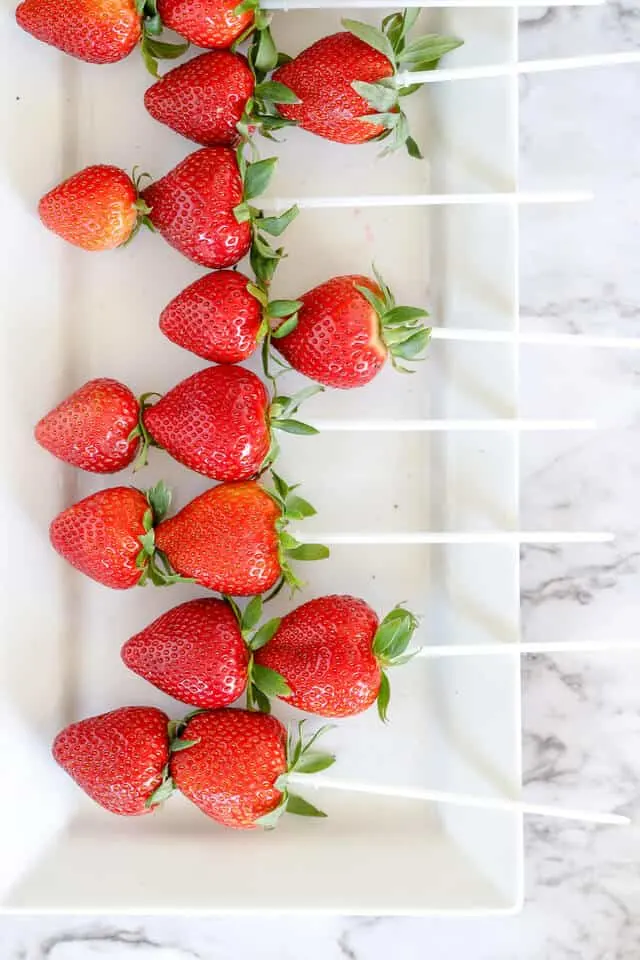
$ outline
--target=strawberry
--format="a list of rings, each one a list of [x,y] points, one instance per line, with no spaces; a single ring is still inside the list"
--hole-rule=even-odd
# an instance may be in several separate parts
[[[254,23],[254,10],[258,3],[246,3],[242,5],[247,9],[239,10],[237,0],[158,0],[158,10],[164,25],[184,37],[195,46],[207,49],[225,50],[230,48],[235,42]]]
[[[132,433],[138,426],[139,404],[130,389],[114,379],[101,378],[89,381],[69,396],[39,421],[35,429],[35,437],[39,444],[62,460],[82,469],[97,473],[112,473],[123,469],[131,463],[135,456],[138,442]]]
[[[325,769],[335,761],[333,756],[309,750],[323,729],[306,741],[301,738],[294,742],[280,721],[274,717],[249,711],[230,708],[199,713],[187,721],[177,742],[184,736],[190,747],[171,754],[170,769],[173,785],[208,816],[226,826],[249,830],[257,826],[274,827],[283,812],[324,818],[323,813],[290,791],[287,782],[289,773],[310,773]]]
[[[301,296],[296,325],[279,328],[274,335],[277,348],[294,368],[309,377],[331,387],[346,389],[362,386],[371,381],[390,356],[394,368],[407,372],[400,362],[417,360],[428,344],[431,331],[420,321],[429,314],[420,308],[396,306],[394,296],[377,273],[378,284],[363,276],[353,275],[333,278]]]
[[[269,668],[281,676],[292,693],[278,695],[300,709],[326,717],[345,717],[363,712],[376,700],[381,719],[386,720],[390,689],[385,669],[402,663],[411,657],[406,650],[417,624],[416,616],[400,607],[394,608],[380,624],[374,611],[362,600],[349,596],[325,596],[303,604],[284,617],[271,640],[256,653],[256,665]]]
[[[248,202],[265,190],[275,170],[276,158],[247,163],[241,149],[237,153],[227,147],[207,147],[192,153],[165,176],[142,191],[141,197],[150,210],[149,222],[164,236],[165,240],[187,257],[204,266],[217,269],[234,265],[251,249],[251,265],[260,283],[268,283],[283,252],[281,248],[273,252],[261,231],[278,237],[299,211],[296,206],[277,217],[266,217]]]
[[[417,7],[384,18],[381,30],[353,20],[342,20],[346,30],[321,39],[275,71],[272,79],[292,90],[300,103],[281,103],[279,110],[281,115],[325,139],[348,144],[391,138],[387,153],[405,145],[412,157],[421,158],[420,150],[410,135],[407,119],[401,108],[401,98],[417,89],[418,84],[398,82],[398,72],[434,70],[442,56],[463,43],[455,38],[427,35],[409,43],[408,35],[420,12]]]
[[[154,118],[189,139],[206,146],[224,145],[235,146],[240,138],[237,128],[254,89],[254,76],[244,57],[225,51],[203,54],[171,70],[146,91],[144,101],[147,110]]]
[[[274,474],[275,491],[270,494],[255,481],[225,483],[206,491],[188,504],[175,516],[159,524],[155,531],[155,545],[172,569],[182,576],[189,578],[214,591],[239,596],[258,594],[271,589],[280,578],[295,587],[300,585],[289,564],[290,560],[313,560],[328,557],[328,548],[314,544],[299,544],[286,530],[287,521],[312,515],[316,512],[305,500],[292,494],[292,488]]]
[[[114,166],[96,165],[85,168],[54,188],[40,200],[38,209],[40,217],[45,226],[68,242],[89,251],[107,250],[123,245],[131,239],[147,211],[138,198],[136,186],[130,177],[122,170]]]
[[[178,700],[200,708],[217,708],[229,705],[241,696],[251,677],[250,704],[256,702],[268,711],[268,696],[291,692],[283,680],[274,671],[254,666],[253,652],[270,639],[280,623],[279,618],[269,621],[253,634],[253,629],[261,617],[262,603],[259,597],[253,597],[243,614],[231,599],[196,599],[179,605],[165,613],[125,643],[121,651],[123,662],[132,670],[170,696]]]
[[[268,333],[271,319],[290,317],[286,324],[292,329],[297,321],[296,311],[302,304],[298,301],[269,301],[264,291],[239,272],[224,270],[208,274],[194,282],[174,298],[162,312],[159,323],[161,331],[176,344],[211,362],[220,363],[235,363],[248,358]],[[276,332],[280,336],[284,324]]]
[[[71,724],[57,735],[52,747],[53,756],[58,763],[94,801],[112,813],[124,816],[136,816],[151,812],[162,799],[160,790],[166,777],[169,758],[168,718],[161,710],[151,707],[125,707]]]
[[[50,539],[54,549],[72,565],[91,578],[104,585],[116,589],[127,589],[137,585],[144,585],[148,578],[159,584],[175,582],[178,578],[170,572],[157,569],[154,562],[155,548],[153,524],[162,520],[170,504],[170,493],[161,482],[145,494],[133,488],[121,486],[99,491],[87,497],[60,513],[50,524]]]
[[[171,44],[159,42],[155,37],[163,30],[153,0],[72,0],[22,0],[16,11],[16,20],[21,27],[39,40],[51,45],[76,58],[95,64],[116,62],[128,56],[140,41],[143,56],[151,72],[157,75],[157,58],[176,58],[186,51],[188,44]]]
[[[262,311],[260,303],[249,291],[250,282],[247,277],[236,271],[225,270],[207,274],[194,282],[174,298],[162,312],[159,323],[162,333],[175,343],[208,361],[219,363],[236,363],[246,359],[254,352],[258,344],[262,321]]]
[[[147,110],[154,118],[188,139],[205,146],[235,146],[243,139],[261,129],[266,135],[290,123],[277,114],[275,103],[297,102],[297,98],[285,87],[272,81],[255,82],[254,71],[243,57],[224,49],[203,54],[171,70],[146,91],[144,100]]]
[[[194,374],[177,385],[154,405],[143,409],[142,417],[143,429],[155,445],[163,447],[172,457],[191,469],[211,478],[224,481],[245,480],[257,475],[276,457],[278,450],[277,442],[272,437],[272,428],[297,433],[312,434],[317,432],[314,428],[289,417],[309,391],[304,392],[293,398],[276,398],[272,405],[266,387],[254,373],[241,367],[229,366],[212,366]]]

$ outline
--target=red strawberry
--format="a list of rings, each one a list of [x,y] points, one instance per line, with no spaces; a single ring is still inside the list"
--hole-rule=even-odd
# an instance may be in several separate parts
[[[211,478],[224,481],[245,480],[257,475],[277,456],[278,446],[271,432],[272,428],[298,433],[313,434],[317,430],[290,417],[309,390],[291,398],[276,398],[272,405],[266,388],[256,375],[242,367],[228,366],[213,366],[197,372],[177,385],[154,405],[144,408],[142,416],[144,429],[155,443],[184,465]]]
[[[328,386],[346,389],[365,385],[374,378],[390,354],[393,367],[404,370],[398,360],[417,360],[429,342],[430,330],[420,321],[429,314],[420,308],[397,307],[391,291],[378,275],[379,286],[365,276],[351,275],[330,279],[302,296],[297,323],[291,332],[273,342],[292,366],[303,374]]]
[[[237,125],[243,116],[248,101],[254,90],[254,76],[244,57],[225,51],[203,54],[171,70],[146,91],[144,99],[146,108],[155,119],[167,125],[181,135],[205,146],[225,145],[234,147],[240,140]]]
[[[253,634],[253,630],[262,615],[262,601],[254,596],[242,614],[233,600],[197,599],[181,604],[164,614],[124,644],[121,653],[124,663],[132,670],[175,699],[200,708],[217,708],[229,705],[240,697],[251,680],[247,703],[257,703],[268,712],[269,696],[291,693],[282,678],[273,671],[254,665],[252,652],[269,641],[280,623],[279,618],[269,621]]]
[[[150,209],[149,219],[167,242],[191,260],[211,268],[220,268],[234,265],[248,252],[251,245],[251,226],[249,221],[239,223],[233,211],[243,201],[243,183],[234,151],[226,147],[203,148],[190,155],[165,176],[142,191],[142,197]]]
[[[255,481],[222,484],[207,491],[189,503],[174,517],[160,523],[155,532],[155,544],[176,572],[220,593],[241,596],[258,594],[268,590],[282,577],[295,586],[299,584],[289,566],[289,559],[300,560],[322,559],[328,555],[328,548],[312,544],[298,544],[284,529],[288,520],[311,515],[315,512],[307,502],[291,494],[291,489],[277,477],[277,493],[269,494]]]
[[[141,19],[135,0],[73,0],[73,4],[66,0],[22,0],[16,11],[16,18],[19,25],[39,40],[52,45],[79,59],[98,64],[115,62],[128,56],[141,38]]]
[[[220,50],[229,49],[234,43],[254,22],[254,10],[247,4],[248,9],[238,13],[238,0],[158,0],[158,10],[165,25],[188,40],[195,46]]]
[[[306,742],[288,743],[286,728],[275,717],[243,710],[224,709],[198,714],[187,722],[181,735],[194,745],[172,754],[170,765],[171,776],[176,787],[208,816],[228,827],[248,829],[258,826],[273,827],[284,811],[309,816],[324,817],[323,813],[289,791],[287,785],[287,774],[291,772],[312,772],[327,768],[336,759],[330,755],[307,752],[321,731]]]
[[[263,383],[250,371],[236,366],[212,366],[194,374],[177,385],[155,404],[144,411],[142,421],[155,443],[165,448],[171,456],[188,467],[211,478],[221,480],[242,480],[257,475],[270,449],[269,395]]]
[[[136,562],[142,548],[140,540],[145,534],[145,516],[150,508],[146,497],[139,490],[122,486],[98,491],[65,510],[54,519],[50,527],[50,538],[54,549],[70,563],[90,578],[114,589],[127,589],[139,583],[143,570]]]
[[[135,456],[138,443],[137,438],[130,438],[138,423],[139,409],[138,401],[128,387],[112,379],[102,378],[89,381],[69,396],[39,421],[35,429],[35,437],[39,444],[62,460],[82,469],[97,473],[112,473],[123,469],[131,463]]]
[[[54,758],[91,798],[110,812],[125,816],[134,816],[149,813],[161,800],[159,790],[162,786],[169,755],[168,717],[160,710],[150,707],[125,707],[72,724],[60,732],[55,739],[52,750]]]
[[[297,123],[305,129],[326,139],[348,144],[391,137],[389,151],[405,145],[413,157],[421,157],[419,148],[410,136],[406,117],[400,108],[401,94],[396,79],[396,72],[434,69],[443,55],[461,44],[459,39],[430,35],[408,43],[407,34],[421,11],[415,8],[385,18],[382,30],[351,20],[342,20],[347,31],[322,38],[276,71],[273,79],[289,88],[299,99],[300,103],[281,103],[279,110],[282,116]],[[405,93],[415,90],[407,85]]]
[[[389,683],[384,669],[406,661],[405,652],[417,623],[413,614],[397,606],[379,625],[375,612],[362,600],[349,596],[325,596],[305,603],[285,616],[272,639],[256,653],[256,664],[274,670],[281,675],[292,692],[282,698],[302,710],[327,717],[343,717],[357,714],[365,710],[377,699],[380,717],[385,720],[389,697]]]
[[[175,297],[162,312],[160,319],[160,330],[173,342],[206,360],[217,363],[236,363],[248,358],[256,349],[262,322],[262,305],[248,289],[249,279],[237,271],[221,271],[208,274],[197,280]]]
[[[246,688],[250,655],[235,614],[226,602],[216,599],[197,599],[182,604],[166,612],[142,631],[128,640],[122,648],[122,659],[128,667],[170,696],[197,707],[217,708],[228,705],[240,697]]]
[[[170,505],[171,494],[161,480],[157,485],[145,494],[133,488],[120,486],[102,490],[85,498],[58,515],[50,524],[50,539],[54,549],[72,565],[91,578],[114,589],[124,589],[145,584],[148,578],[155,584],[169,584],[181,579],[163,565],[160,569],[155,562],[155,544],[153,526],[163,519]]]
[[[112,249],[125,243],[131,238],[146,210],[138,199],[136,187],[130,177],[122,170],[113,166],[98,165],[85,168],[54,188],[41,199],[38,208],[40,217],[45,226],[68,242],[83,249],[92,251]]]

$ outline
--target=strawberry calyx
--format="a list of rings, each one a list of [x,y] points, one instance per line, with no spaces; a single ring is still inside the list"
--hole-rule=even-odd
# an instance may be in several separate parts
[[[255,820],[255,824],[267,829],[274,829],[284,813],[310,817],[325,818],[326,814],[304,799],[291,791],[289,787],[289,778],[291,774],[313,774],[329,768],[336,760],[335,755],[311,749],[317,740],[333,726],[325,725],[321,727],[306,740],[304,736],[305,719],[297,723],[297,733],[289,729],[286,747],[286,771],[275,780],[274,787],[282,793],[279,804],[267,814]]]
[[[255,663],[253,653],[267,644],[277,632],[281,621],[279,617],[270,619],[255,630],[263,616],[263,599],[259,596],[253,597],[242,612],[232,597],[223,594],[223,599],[227,602],[236,617],[241,633],[250,653],[247,671],[248,677],[246,693],[247,709],[271,713],[270,697],[285,697],[291,695],[292,691],[281,674],[270,668]]]
[[[279,591],[285,583],[291,587],[292,593],[304,586],[303,582],[297,577],[292,569],[290,561],[311,561],[328,558],[330,551],[325,545],[312,543],[301,543],[286,530],[289,522],[303,519],[317,514],[315,508],[306,500],[294,493],[300,484],[290,485],[272,470],[271,473],[274,489],[265,491],[274,501],[280,509],[281,514],[275,524],[278,540],[278,555],[281,571],[281,578],[272,592],[267,596],[266,600],[272,599]]]
[[[170,43],[157,39],[163,33],[163,25],[157,9],[157,0],[136,0],[136,9],[141,18],[142,33],[140,42],[141,52],[147,70],[155,77],[159,78],[158,65],[158,60],[176,59],[183,55],[189,48],[189,42]]]
[[[421,321],[430,315],[422,308],[396,305],[395,299],[390,289],[374,266],[373,270],[382,296],[377,295],[374,291],[357,283],[355,287],[374,309],[378,317],[380,335],[389,353],[393,367],[398,371],[404,373],[414,373],[399,361],[417,362],[422,359],[421,355],[430,341],[431,329]]]
[[[128,246],[136,236],[142,226],[155,233],[156,229],[150,218],[151,209],[142,197],[141,192],[143,181],[152,179],[149,173],[143,172],[139,172],[137,167],[134,167],[131,174],[131,180],[136,192],[136,200],[133,204],[137,214],[136,224],[128,237],[121,246]]]
[[[250,263],[259,285],[266,290],[271,282],[279,261],[285,256],[284,248],[273,249],[266,235],[279,237],[298,214],[298,206],[294,205],[278,216],[264,216],[262,211],[251,204],[252,200],[264,193],[273,175],[277,161],[275,157],[249,162],[244,155],[245,144],[241,144],[236,153],[237,161],[243,184],[243,201],[233,209],[233,213],[239,223],[250,222],[252,237],[250,256]]]
[[[310,397],[324,390],[321,385],[313,385],[302,390],[291,397],[276,394],[271,403],[268,414],[268,422],[270,433],[270,446],[266,456],[261,465],[260,474],[272,465],[278,457],[280,452],[280,447],[275,430],[303,436],[310,436],[318,434],[318,429],[291,416],[296,413],[303,402]]]
[[[187,749],[199,743],[201,738],[189,740],[182,739],[182,735],[189,720],[198,713],[203,712],[202,710],[195,710],[190,713],[180,720],[171,720],[167,725],[167,734],[170,754]],[[150,810],[160,805],[174,793],[177,787],[170,773],[169,762],[161,770],[162,780],[159,785],[145,801],[145,807]]]
[[[143,517],[144,534],[138,538],[141,544],[141,549],[136,558],[136,565],[142,572],[137,586],[145,586],[150,580],[154,586],[167,586],[178,582],[193,583],[193,578],[185,578],[175,572],[171,566],[165,553],[157,548],[155,541],[155,527],[166,517],[171,503],[172,495],[170,490],[162,480],[145,492],[146,499],[149,506]]]
[[[150,434],[144,422],[144,415],[147,409],[154,404],[150,402],[151,398],[156,398],[160,399],[162,395],[156,392],[148,392],[141,395],[138,399],[139,409],[138,422],[129,435],[127,439],[129,443],[136,439],[140,439],[140,447],[134,463],[133,470],[134,473],[143,467],[147,465],[149,447],[160,447]]]
[[[350,85],[373,109],[376,113],[362,117],[364,121],[383,126],[385,130],[373,140],[389,140],[383,156],[404,147],[413,158],[422,159],[420,148],[410,134],[408,121],[401,105],[401,99],[418,90],[422,84],[409,82],[411,73],[436,69],[442,56],[462,45],[464,41],[458,38],[430,34],[409,41],[409,34],[420,13],[420,8],[415,7],[389,15],[382,22],[381,29],[351,19],[343,19],[342,24],[346,30],[385,56],[393,67],[393,76],[371,83],[356,80]]]
[[[413,658],[418,651],[406,652],[409,644],[418,625],[418,619],[412,612],[405,609],[400,605],[396,605],[384,618],[379,625],[373,640],[372,649],[378,663],[382,669],[380,686],[377,699],[377,708],[381,720],[386,723],[390,696],[390,685],[386,669],[404,664]]]

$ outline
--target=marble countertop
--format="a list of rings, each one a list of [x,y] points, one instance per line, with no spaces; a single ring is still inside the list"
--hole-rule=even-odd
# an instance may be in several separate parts
[[[600,828],[529,818],[526,825],[527,893],[523,914],[513,918],[453,920],[350,918],[181,920],[169,918],[6,918],[0,922],[0,960],[80,960],[89,957],[182,960],[251,956],[264,960],[361,960],[379,960],[391,954],[404,960],[450,960],[637,960],[640,955],[640,828]],[[640,471],[640,352],[530,346],[522,349],[522,416],[598,418],[604,428],[592,433],[522,436],[522,524],[524,528],[609,529],[617,534],[614,544],[569,547],[526,547],[522,554],[523,623],[527,641],[634,639],[640,604],[640,527],[637,490]],[[633,335],[640,334],[640,68],[630,66],[523,77],[521,91],[521,184],[523,188],[589,187],[597,196],[590,205],[523,208],[521,236],[521,298],[524,329]],[[523,663],[525,795],[528,800],[640,814],[640,710],[638,704],[639,653],[531,655]],[[563,56],[638,48],[640,41],[640,6],[630,0],[617,0],[599,8],[531,8],[522,12],[521,58]]]

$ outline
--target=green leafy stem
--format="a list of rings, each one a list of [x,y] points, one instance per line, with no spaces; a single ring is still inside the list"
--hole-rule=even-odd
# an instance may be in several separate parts
[[[189,49],[189,42],[171,43],[157,39],[163,34],[163,25],[157,7],[157,0],[136,0],[136,9],[142,20],[141,52],[145,64],[149,72],[155,77],[159,77],[158,60],[170,60],[179,58]]]
[[[418,362],[429,343],[432,329],[422,322],[430,315],[422,308],[406,306],[397,306],[392,292],[374,265],[372,266],[380,291],[379,295],[366,286],[356,284],[356,288],[375,310],[379,320],[380,334],[388,350],[394,368],[403,373],[413,373],[411,369],[405,367],[401,361]]]

